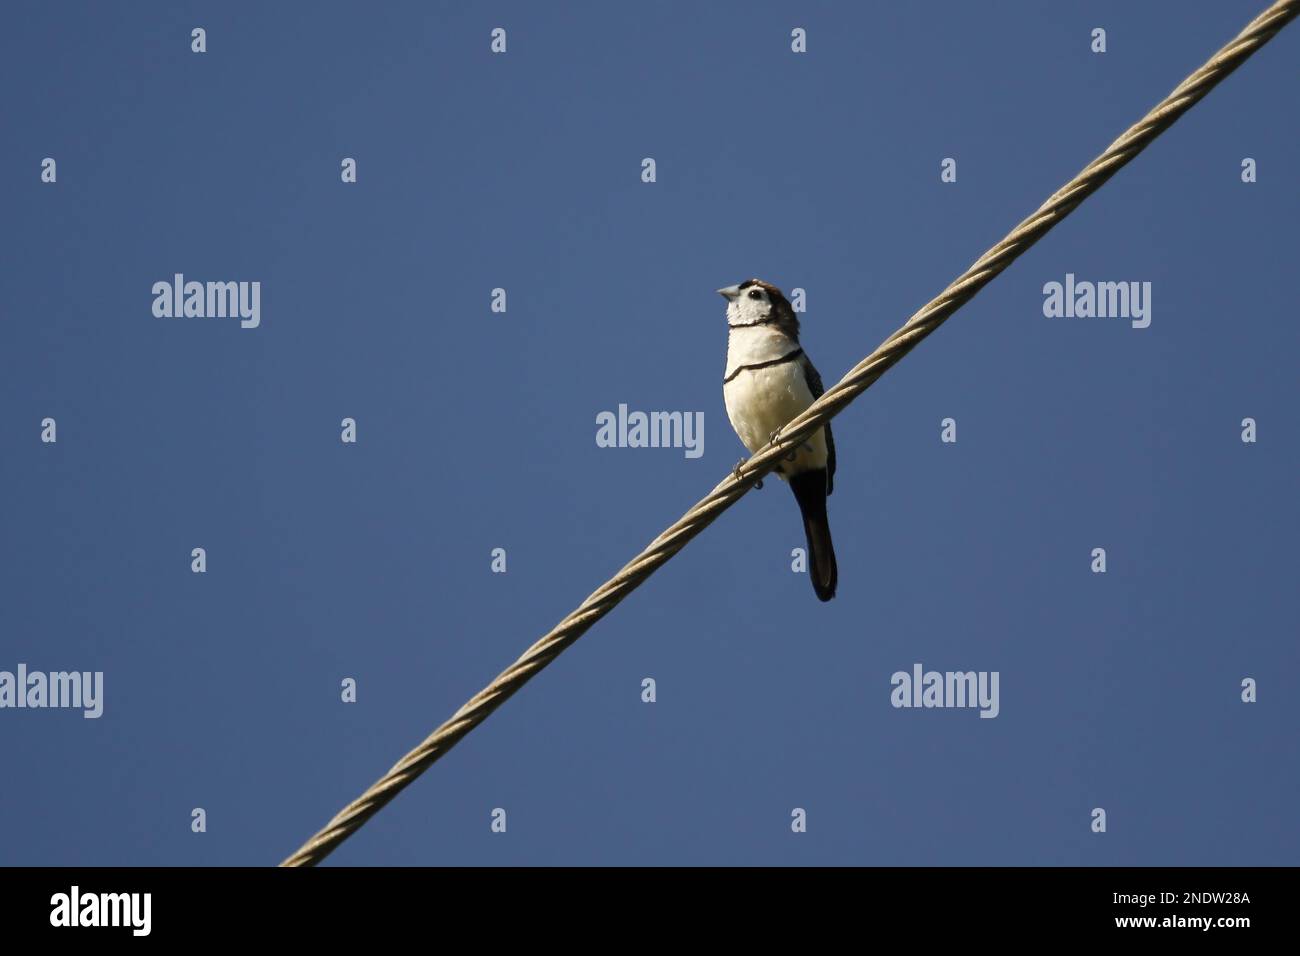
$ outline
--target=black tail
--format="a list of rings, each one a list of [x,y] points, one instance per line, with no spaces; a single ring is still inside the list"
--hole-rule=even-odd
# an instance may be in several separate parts
[[[827,472],[823,469],[806,471],[789,478],[789,482],[801,510],[808,545],[810,562],[810,575],[817,597],[824,602],[831,600],[835,595],[837,584],[837,566],[831,538],[827,514]]]

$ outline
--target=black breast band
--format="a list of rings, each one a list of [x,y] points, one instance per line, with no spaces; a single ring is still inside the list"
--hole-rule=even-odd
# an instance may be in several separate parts
[[[803,354],[802,348],[796,348],[795,350],[787,354],[776,359],[764,362],[740,366],[735,369],[730,375],[725,377],[723,381],[724,386],[738,376],[740,372],[747,370],[757,370],[774,366],[790,361],[799,357]]]

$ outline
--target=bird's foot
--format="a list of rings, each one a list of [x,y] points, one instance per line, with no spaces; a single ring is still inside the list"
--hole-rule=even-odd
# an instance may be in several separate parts
[[[779,443],[781,436],[782,428],[777,428],[770,433],[769,438],[769,443],[775,445]],[[784,460],[789,461],[794,461],[800,448],[796,447],[784,456]]]
[[[742,473],[742,467],[745,463],[747,459],[741,459],[736,464],[733,470],[733,478],[738,483],[742,483],[744,480]],[[756,490],[763,487],[761,478],[753,482]]]

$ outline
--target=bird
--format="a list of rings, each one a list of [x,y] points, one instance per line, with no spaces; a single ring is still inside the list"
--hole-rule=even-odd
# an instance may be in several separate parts
[[[723,382],[724,402],[732,428],[751,454],[779,436],[779,430],[824,393],[823,381],[799,342],[800,323],[780,288],[759,279],[750,280],[717,290],[727,301],[728,346]],[[823,425],[794,450],[774,469],[780,478],[790,485],[801,512],[810,560],[810,576],[816,596],[823,602],[831,601],[837,589],[837,567],[827,513],[827,497],[832,493],[836,462],[835,449],[830,424]]]

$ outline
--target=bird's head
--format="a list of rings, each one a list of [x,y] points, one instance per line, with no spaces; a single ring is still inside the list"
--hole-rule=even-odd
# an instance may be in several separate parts
[[[717,290],[727,301],[726,315],[729,327],[740,327],[772,323],[792,331],[797,335],[798,323],[793,310],[779,288],[758,279],[751,279],[742,283]]]

